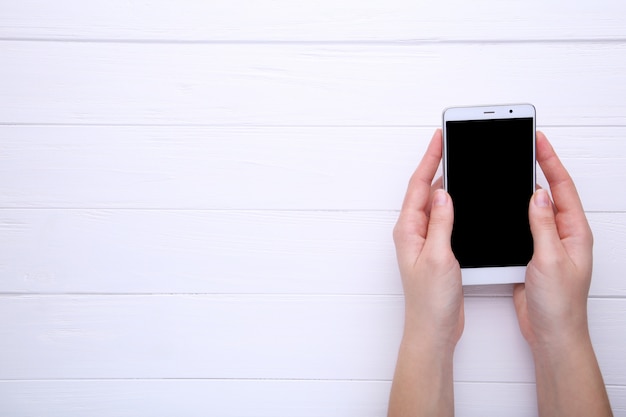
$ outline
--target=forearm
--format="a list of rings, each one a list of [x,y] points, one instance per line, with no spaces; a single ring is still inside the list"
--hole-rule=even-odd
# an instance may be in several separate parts
[[[415,333],[409,334],[405,333],[398,356],[398,360],[392,386],[388,413],[388,417],[409,416],[413,417],[424,416],[454,416],[453,380],[453,355],[454,347],[442,347],[430,340]]]
[[[543,417],[568,416],[568,417],[585,416],[603,417],[612,415],[611,409],[603,380],[590,339],[586,337],[583,341],[564,344],[558,348],[550,347],[534,348],[533,352],[535,363],[539,415]]]

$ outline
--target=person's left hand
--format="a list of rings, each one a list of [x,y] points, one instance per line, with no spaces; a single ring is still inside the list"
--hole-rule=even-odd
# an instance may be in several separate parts
[[[405,295],[405,337],[410,334],[441,348],[454,348],[463,333],[464,323],[463,295],[460,266],[451,249],[451,235],[454,215],[452,201],[447,192],[441,189],[440,180],[433,184],[433,180],[442,156],[442,131],[437,129],[424,156],[411,178],[401,211],[393,233],[399,267]]]

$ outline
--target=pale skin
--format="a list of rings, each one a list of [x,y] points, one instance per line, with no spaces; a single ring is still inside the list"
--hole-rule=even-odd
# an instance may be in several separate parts
[[[563,416],[612,416],[605,387],[590,339],[587,318],[587,298],[591,279],[593,238],[574,184],[546,137],[537,131],[537,160],[547,178],[554,202],[545,190],[537,189],[529,204],[529,217],[535,250],[527,269],[525,283],[515,286],[513,298],[521,331],[531,349],[535,363],[539,415],[544,417]],[[463,294],[460,269],[449,244],[453,222],[453,201],[441,187],[441,181],[432,182],[442,156],[442,132],[437,129],[423,158],[411,179],[394,232],[394,240],[405,296],[405,325],[390,397],[388,416],[454,416],[453,371],[452,366],[454,350],[464,328]]]

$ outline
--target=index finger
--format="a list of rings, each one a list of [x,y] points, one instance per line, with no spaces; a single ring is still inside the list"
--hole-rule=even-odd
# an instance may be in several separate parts
[[[581,222],[587,223],[582,204],[574,183],[571,177],[557,155],[544,133],[537,131],[537,159],[542,169],[549,184],[558,215],[563,221],[558,230],[564,232],[565,236],[570,235],[576,231]],[[569,226],[573,226],[571,230]]]
[[[570,210],[582,210],[582,204],[572,179],[556,153],[546,137],[542,132],[537,131],[537,160],[541,167],[549,184],[555,203],[559,212]]]
[[[429,201],[432,182],[442,157],[442,133],[441,129],[437,129],[434,134],[426,151],[416,170],[411,177],[402,207],[402,212],[416,212],[425,209]]]

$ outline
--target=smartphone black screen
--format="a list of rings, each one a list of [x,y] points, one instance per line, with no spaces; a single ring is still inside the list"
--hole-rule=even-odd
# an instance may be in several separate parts
[[[510,266],[526,266],[532,256],[533,246],[528,217],[528,205],[534,190],[534,125],[532,117],[507,119],[456,121],[446,121],[446,131],[447,187],[453,201],[455,218],[452,235],[452,249],[462,268]]]

